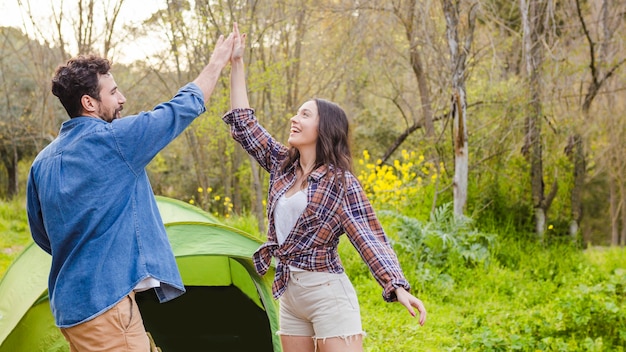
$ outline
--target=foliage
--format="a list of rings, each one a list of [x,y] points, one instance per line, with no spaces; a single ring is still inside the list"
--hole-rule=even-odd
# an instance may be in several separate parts
[[[262,241],[264,241],[266,237],[266,234],[259,231],[258,224],[257,220],[255,216],[251,214],[245,214],[243,215],[234,215],[231,217],[225,218],[222,220],[224,224],[238,229],[245,232]]]
[[[233,211],[233,204],[230,198],[225,196],[223,197],[220,195],[214,193],[212,188],[210,187],[205,190],[200,187],[197,190],[197,195],[192,196],[192,197],[188,202],[193,205],[197,203],[205,210],[210,212],[214,215],[223,217],[229,219]],[[201,201],[196,201],[197,198]]]
[[[433,206],[439,185],[450,182],[446,171],[442,164],[438,165],[413,151],[402,150],[400,158],[392,161],[391,165],[381,164],[380,160],[372,161],[369,152],[364,149],[362,158],[357,160],[358,173],[357,177],[363,186],[365,193],[375,209],[384,210],[392,210],[408,216],[419,218],[428,219],[429,215],[428,210]]]
[[[490,247],[494,240],[494,235],[484,233],[471,227],[473,222],[469,217],[455,217],[451,203],[447,203],[436,209],[429,222],[422,222],[416,219],[388,212],[381,212],[381,215],[388,215],[397,218],[391,227],[398,235],[397,245],[406,253],[413,256],[413,260],[420,265],[428,265],[436,267],[446,267],[450,258],[456,255],[461,257],[466,265],[473,266],[481,264],[488,264]]]
[[[16,197],[10,201],[0,201],[0,278],[12,261],[30,241],[30,233],[28,229],[24,198],[22,197]]]
[[[390,211],[380,211],[379,213],[388,225],[386,228],[393,233],[392,242],[400,256],[410,259],[411,269],[415,272],[420,290],[431,284],[446,287],[453,286],[459,278],[455,276],[460,270],[462,278],[465,272],[465,268],[487,267],[491,260],[490,250],[495,240],[495,235],[485,233],[473,227],[473,221],[466,217],[454,217],[452,204],[446,203],[435,210],[430,221],[425,222]]]
[[[361,157],[360,178],[377,209],[393,210],[426,221],[439,205],[452,201],[454,157],[450,135],[450,92],[451,70],[445,20],[440,2],[401,1],[393,5],[388,2],[362,1],[279,1],[257,2],[220,1],[162,2],[144,22],[110,23],[110,16],[83,16],[92,23],[72,23],[69,17],[45,19],[81,34],[86,28],[98,28],[102,34],[114,28],[111,39],[104,35],[94,38],[93,49],[119,56],[136,48],[147,39],[154,44],[138,62],[113,64],[117,82],[128,99],[124,111],[130,114],[149,109],[170,97],[203,68],[219,33],[227,33],[235,20],[248,37],[246,57],[249,99],[264,127],[280,141],[286,140],[288,120],[301,103],[312,97],[328,98],[343,107],[350,119],[355,156]],[[584,137],[588,163],[582,228],[585,243],[607,244],[610,231],[610,195],[623,199],[624,135],[624,75],[620,47],[625,35],[624,17],[601,16],[596,2],[582,2],[582,10],[591,38],[583,37],[575,2],[558,2],[552,10],[544,64],[541,75],[543,181],[548,193],[555,183],[559,189],[547,215],[552,238],[568,233],[573,169],[563,150],[569,136],[576,131]],[[510,229],[509,234],[526,234],[534,229],[529,166],[521,151],[526,135],[527,80],[521,40],[523,33],[519,3],[500,0],[481,1],[465,74],[469,154],[469,183],[467,211],[479,227],[488,226]],[[224,212],[227,208],[216,208],[213,198],[199,197],[198,187],[231,199],[233,213],[253,213],[262,220],[262,212],[254,206],[264,194],[267,177],[264,171],[255,172],[247,158],[229,136],[219,117],[228,110],[228,71],[226,67],[204,114],[179,138],[164,149],[149,169],[155,193],[193,202],[212,212]],[[48,88],[50,73],[79,43],[32,17],[35,30],[22,34],[18,28],[3,29],[2,68],[5,113],[0,116],[0,144],[15,145],[17,132],[40,134],[20,141],[38,141],[31,153],[39,149],[56,134],[65,115]],[[610,68],[616,68],[604,82],[587,117],[581,116],[581,103],[590,83],[589,39],[602,48],[593,59],[601,78]],[[435,137],[426,136],[420,126],[426,104],[435,118]],[[382,164],[377,162],[397,141],[401,144],[390,157],[400,160]],[[608,13],[624,13],[622,2],[606,2]],[[460,4],[462,24],[471,3]],[[426,72],[424,85],[418,85],[417,71]],[[1,185],[10,184],[9,173],[0,176]],[[30,18],[26,6],[20,6],[26,21]],[[0,196],[11,194],[7,187],[1,187]],[[7,150],[4,155],[23,157]],[[430,102],[420,101],[427,92]]]
[[[50,135],[56,132],[54,113],[59,111],[52,106],[48,97],[52,94],[47,89],[48,73],[43,78],[41,73],[53,71],[54,50],[30,38],[17,29],[8,27],[0,27],[0,100],[4,103],[0,104],[0,162],[5,173],[0,180],[6,180],[0,195],[10,199],[18,194],[18,165],[20,161],[33,156],[51,139]],[[30,55],[37,55],[37,60],[23,59]]]
[[[424,301],[428,310],[427,324],[421,328],[401,305],[384,303],[381,296],[382,291],[347,238],[342,237],[339,249],[343,264],[359,295],[364,328],[367,333],[364,343],[367,352],[426,351],[623,351],[626,344],[626,250],[622,248],[592,248],[582,251],[569,243],[538,244],[530,235],[503,235],[509,228],[503,228],[495,237],[479,231],[469,219],[454,219],[450,214],[450,206],[446,204],[438,208],[430,222],[423,222],[389,211],[381,211],[381,220],[394,244],[400,263],[413,287],[412,292]],[[0,204],[0,277],[19,252],[30,240],[22,198]],[[260,237],[254,215],[234,216],[221,219],[224,223]],[[476,250],[473,255],[462,256],[461,251],[472,250],[474,243],[489,251]],[[417,247],[405,243],[420,243]]]
[[[496,246],[518,259],[515,268],[499,264],[498,256],[492,253],[489,266],[448,265],[435,280],[429,280],[422,272],[434,267],[417,265],[411,254],[398,250],[400,262],[410,282],[414,283],[413,291],[424,301],[428,310],[428,318],[425,327],[419,327],[402,306],[396,304],[386,307],[382,301],[380,288],[359,262],[357,252],[346,242],[342,242],[340,253],[359,295],[365,330],[369,333],[364,343],[366,351],[618,351],[624,351],[626,326],[624,291],[626,280],[624,273],[626,258],[623,247],[606,250],[590,250],[584,253],[572,246],[557,245],[545,248],[525,240],[511,240]]]

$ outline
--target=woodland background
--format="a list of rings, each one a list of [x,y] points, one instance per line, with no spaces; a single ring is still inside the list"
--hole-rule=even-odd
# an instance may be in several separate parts
[[[289,117],[310,97],[323,97],[339,103],[352,119],[354,164],[369,178],[391,172],[397,180],[402,177],[395,163],[399,160],[409,164],[408,175],[388,191],[413,189],[412,198],[394,206],[401,214],[426,219],[441,204],[453,203],[456,215],[462,213],[485,225],[512,224],[516,230],[535,232],[540,239],[548,236],[570,236],[584,244],[626,244],[626,205],[625,70],[626,2],[598,0],[363,1],[165,1],[145,22],[129,24],[118,21],[129,0],[78,0],[58,3],[19,2],[23,18],[23,28],[2,27],[0,35],[0,156],[5,173],[0,173],[1,196],[7,200],[19,194],[32,157],[55,137],[66,114],[50,90],[50,78],[56,66],[79,53],[95,52],[112,60],[117,83],[128,100],[123,113],[130,114],[151,109],[193,78],[207,62],[218,34],[229,33],[235,20],[248,36],[248,79],[251,102],[264,126],[280,140],[286,138]],[[254,213],[263,229],[263,206],[267,177],[231,139],[220,118],[228,109],[228,68],[220,85],[210,100],[208,112],[154,160],[149,169],[155,193],[189,201],[219,215]],[[146,36],[162,50],[134,62],[120,63],[116,60]],[[49,6],[49,17],[35,17],[34,7]]]
[[[340,0],[152,1],[161,5],[143,21],[121,21],[132,0],[79,0],[55,2],[16,0],[22,11],[21,27],[0,27],[0,156],[4,172],[0,172],[0,275],[30,239],[24,208],[25,179],[33,157],[56,136],[67,114],[50,91],[50,79],[56,67],[78,53],[95,52],[112,60],[116,81],[127,98],[124,114],[147,110],[168,99],[204,67],[219,35],[229,33],[235,20],[248,36],[247,75],[250,100],[264,126],[280,140],[286,140],[290,118],[304,101],[315,96],[333,100],[343,107],[351,119],[354,168],[393,243],[408,279],[429,310],[429,322],[421,329],[398,305],[383,306],[379,288],[350,244],[342,240],[339,253],[359,295],[369,351],[623,351],[626,344],[626,172],[626,64],[626,2],[605,0],[437,0],[344,1]],[[187,201],[215,214],[226,223],[263,239],[268,176],[232,140],[220,117],[228,110],[228,67],[202,116],[153,160],[148,169],[155,193]],[[151,53],[133,61],[126,55],[146,42],[153,43]],[[49,8],[47,17],[35,15],[43,7]]]

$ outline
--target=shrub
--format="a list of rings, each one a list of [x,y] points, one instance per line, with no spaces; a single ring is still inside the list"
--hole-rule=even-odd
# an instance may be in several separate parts
[[[454,216],[451,203],[447,203],[433,211],[430,222],[423,222],[413,218],[387,211],[382,211],[380,215],[393,217],[396,221],[392,223],[391,227],[396,233],[398,237],[397,244],[403,251],[413,257],[414,262],[428,264],[435,267],[445,268],[457,255],[462,259],[465,265],[472,267],[481,264],[487,265],[490,258],[489,249],[494,241],[494,235],[481,232],[472,227],[472,219],[464,216]]]

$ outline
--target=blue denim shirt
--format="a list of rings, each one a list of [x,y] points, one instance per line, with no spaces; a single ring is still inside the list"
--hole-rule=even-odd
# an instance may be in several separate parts
[[[39,153],[32,165],[29,175],[27,189],[27,213],[33,240],[44,250],[52,255],[52,264],[48,282],[51,307],[57,326],[64,328],[73,326],[92,319],[106,311],[131,292],[138,283],[149,276],[161,281],[161,286],[155,289],[160,302],[164,302],[182,295],[185,291],[145,168],[151,160],[205,110],[203,93],[195,84],[191,83],[181,89],[173,99],[157,106],[151,111],[114,120],[110,123],[91,117],[77,117],[64,122],[57,138]]]

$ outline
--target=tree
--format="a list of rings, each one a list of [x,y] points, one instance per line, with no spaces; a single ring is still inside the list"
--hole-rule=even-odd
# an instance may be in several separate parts
[[[30,0],[18,1],[20,9],[27,15],[23,27],[30,29],[27,33],[32,37],[54,45],[60,52],[60,56],[64,59],[79,54],[97,53],[111,60],[116,60],[116,51],[120,38],[126,37],[126,31],[119,27],[119,19],[125,0],[80,0],[51,2],[47,4],[53,17],[43,19],[35,17],[33,6]],[[34,6],[41,6],[40,2]],[[53,23],[47,23],[50,19]],[[132,27],[127,29],[132,31]]]
[[[528,158],[530,165],[532,196],[535,221],[535,230],[540,239],[543,239],[546,226],[546,214],[557,192],[557,182],[553,184],[551,192],[546,196],[544,192],[542,144],[542,116],[541,71],[544,61],[542,44],[545,38],[546,27],[549,19],[548,10],[552,5],[551,0],[520,0],[520,8],[522,15],[524,56],[526,64],[526,72],[528,79],[529,100],[526,121],[526,137],[523,152]]]
[[[582,126],[589,123],[591,105],[603,87],[619,68],[626,62],[626,57],[618,58],[614,64],[609,63],[612,55],[613,35],[622,22],[622,16],[610,16],[610,12],[617,13],[623,13],[625,5],[613,4],[614,8],[611,12],[611,1],[602,0],[598,23],[601,30],[598,31],[602,37],[599,45],[593,38],[584,18],[580,0],[575,0],[577,17],[581,25],[581,29],[588,45],[589,55],[589,70],[591,78],[581,105],[583,120]],[[573,185],[571,191],[571,211],[570,234],[573,238],[578,235],[581,221],[583,217],[583,209],[582,194],[584,190],[587,162],[585,152],[585,143],[583,135],[579,130],[569,136],[565,150],[573,165]],[[620,173],[609,173],[611,204],[610,210],[612,229],[611,243],[615,245],[619,244],[618,218],[622,207],[614,205],[619,202],[614,198],[624,198],[618,195],[620,187],[616,186],[614,177]],[[615,164],[616,159],[611,156],[609,165]],[[608,167],[614,169],[614,165]]]
[[[388,50],[383,56],[385,68],[382,76],[388,80],[391,91],[382,90],[376,85],[376,94],[384,97],[390,101],[404,120],[404,130],[399,133],[392,142],[388,143],[380,162],[385,163],[413,132],[423,129],[427,139],[434,140],[435,133],[434,121],[443,117],[435,117],[431,84],[434,71],[438,65],[433,65],[428,57],[439,51],[432,48],[438,40],[432,38],[437,36],[436,32],[428,31],[427,28],[437,28],[431,21],[431,12],[435,12],[434,7],[429,7],[417,0],[403,0],[390,3],[370,2],[365,2],[357,8],[363,11],[368,11],[374,14],[391,15],[397,23],[382,25],[372,23],[369,28],[380,28],[381,34],[376,40],[376,45]],[[399,51],[399,45],[404,47],[400,60],[408,60],[401,65],[407,65],[411,72],[413,81],[412,88],[417,90],[418,95],[413,98],[406,95],[415,95],[415,90],[407,91],[405,79],[407,73],[399,73],[394,69]],[[404,37],[401,43],[394,35],[387,36],[389,25],[396,26],[401,30]],[[391,23],[390,19],[373,17],[370,21],[377,22],[385,21]]]
[[[54,107],[50,98],[49,75],[53,68],[57,58],[54,54],[53,50],[30,39],[15,28],[0,27],[0,96],[3,102],[0,106],[0,158],[7,174],[6,197],[11,198],[19,192],[19,184],[18,165],[20,161],[35,154],[52,139],[57,132],[58,121],[55,117],[59,111],[58,107]]]
[[[460,1],[442,0],[444,13],[446,20],[448,44],[450,49],[450,63],[452,79],[452,87],[450,114],[453,121],[453,139],[455,159],[455,171],[453,188],[454,194],[454,215],[459,216],[463,215],[467,197],[468,170],[469,166],[467,122],[467,102],[465,86],[466,66],[466,60],[471,48],[476,19],[477,4],[472,4],[468,11],[465,38],[462,48],[459,44],[459,31]]]
[[[8,175],[7,196],[11,197],[18,192],[18,162],[35,154],[56,136],[60,123],[66,115],[64,111],[52,96],[50,90],[50,77],[56,66],[68,58],[69,44],[73,43],[80,53],[95,52],[100,47],[105,57],[112,54],[115,48],[114,30],[119,12],[124,0],[119,0],[112,4],[112,11],[108,6],[112,3],[103,1],[98,3],[94,0],[77,0],[77,16],[69,16],[73,22],[69,23],[76,36],[76,42],[69,41],[65,29],[68,24],[64,11],[63,2],[50,3],[54,24],[47,24],[34,16],[30,0],[17,2],[26,16],[23,23],[25,34],[14,28],[2,28],[1,46],[2,84],[1,88],[5,102],[2,106],[3,111],[0,123],[2,138],[0,145],[0,156]],[[104,23],[97,21],[102,18],[96,14],[104,13]]]

